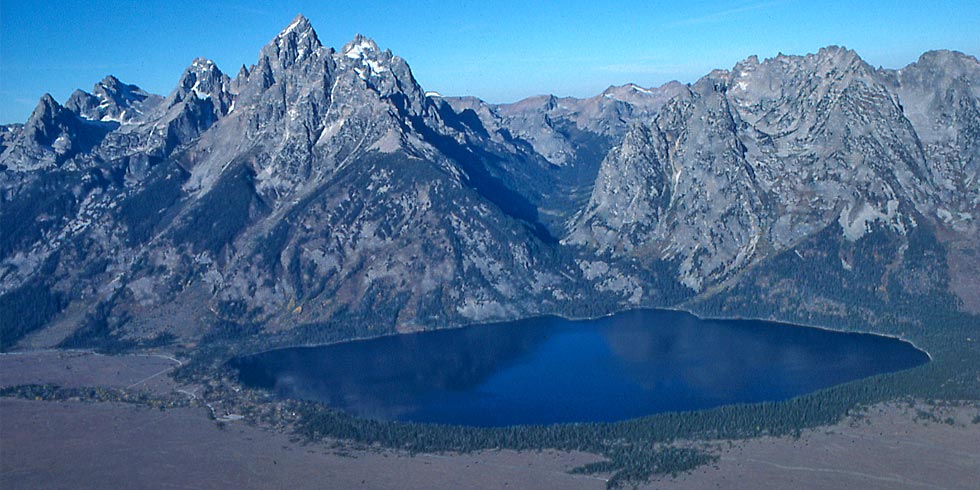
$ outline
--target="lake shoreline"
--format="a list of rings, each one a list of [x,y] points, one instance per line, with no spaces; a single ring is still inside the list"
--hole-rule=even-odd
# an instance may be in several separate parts
[[[641,307],[593,316],[580,316],[553,314],[536,315],[509,320],[467,323],[462,325],[401,333],[397,332],[368,336],[353,337],[348,339],[318,343],[309,343],[287,344],[234,356],[239,357],[258,355],[282,349],[303,348],[315,348],[355,342],[368,341],[382,338],[421,334],[462,329],[473,327],[551,318],[573,322],[582,321],[594,321],[608,318],[618,315],[639,311],[658,311],[680,313],[689,315],[700,321],[758,321],[783,326],[802,328],[808,328],[830,332],[839,333],[869,335],[887,338],[901,341],[911,345],[928,356],[930,362],[934,360],[932,353],[927,350],[908,337],[885,333],[859,329],[849,330],[835,328],[812,324],[798,323],[775,319],[734,316],[702,316],[688,309],[668,307]]]
[[[637,309],[587,320],[574,320],[548,315],[515,321],[477,324],[467,327],[382,336],[316,346],[288,347],[233,357],[226,365],[237,372],[237,381],[247,388],[271,390],[280,398],[315,401],[367,419],[487,427],[615,422],[667,412],[689,412],[742,403],[776,402],[863,378],[910,369],[931,361],[931,356],[909,342],[890,336],[816,328],[766,320],[704,319],[683,310]]]

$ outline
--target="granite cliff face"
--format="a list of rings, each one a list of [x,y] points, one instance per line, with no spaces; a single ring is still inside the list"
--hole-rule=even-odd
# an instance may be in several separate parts
[[[975,58],[947,53],[938,56],[952,59],[949,70],[934,70],[926,84],[944,96],[893,89],[934,54],[896,73],[871,68],[852,51],[829,47],[807,57],[781,56],[761,63],[753,56],[728,71],[716,71],[691,86],[692,97],[672,99],[649,124],[639,123],[605,159],[588,204],[576,220],[565,243],[580,245],[602,257],[631,258],[640,264],[668,262],[679,280],[696,292],[714,292],[749,280],[761,299],[784,290],[786,302],[801,294],[813,300],[785,308],[842,313],[848,310],[848,293],[884,302],[930,294],[947,289],[948,265],[937,239],[975,241],[976,191],[971,133],[980,123],[975,112],[977,97],[965,72],[978,66]],[[977,274],[975,249],[961,257],[953,276]],[[917,127],[945,127],[941,144],[933,133],[921,139]],[[790,251],[801,263],[789,266],[773,259]],[[816,290],[811,275],[835,278]],[[777,262],[782,264],[763,279],[751,279]],[[909,108],[931,106],[908,117]]]
[[[931,52],[901,71],[873,69],[850,50],[828,47],[813,55],[744,60],[729,71],[715,71],[690,86],[674,83],[657,88],[613,87],[590,99],[536,97],[512,104],[425,95],[405,61],[360,35],[339,50],[322,46],[309,22],[300,15],[261,50],[257,62],[231,78],[208,59],[193,60],[169,95],[154,95],[108,76],[89,93],[77,90],[63,106],[46,94],[26,124],[0,130],[0,302],[5,314],[2,347],[83,346],[127,348],[174,342],[184,345],[245,337],[274,339],[278,343],[317,342],[544,314],[591,315],[637,306],[680,306],[707,312],[821,318],[873,312],[924,297],[946,310],[980,307],[973,281],[980,275],[976,220],[980,215],[980,63],[961,53]]]

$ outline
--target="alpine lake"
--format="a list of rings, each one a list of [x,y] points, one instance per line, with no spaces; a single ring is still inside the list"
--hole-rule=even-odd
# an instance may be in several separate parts
[[[664,412],[696,410],[731,404],[781,400],[861,378],[912,368],[929,361],[929,355],[903,340],[869,334],[847,333],[764,321],[700,319],[687,313],[661,310],[636,310],[598,319],[575,320],[547,317],[353,341],[323,346],[280,349],[234,359],[229,364],[238,371],[242,385],[270,390],[282,397],[317,401],[362,418],[489,427],[534,424],[616,421]]]

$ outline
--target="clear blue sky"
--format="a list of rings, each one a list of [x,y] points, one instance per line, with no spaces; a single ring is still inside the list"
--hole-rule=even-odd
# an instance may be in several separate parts
[[[980,49],[980,1],[744,1],[601,2],[596,0],[550,1],[508,0],[484,1],[351,1],[85,0],[0,0],[0,123],[23,122],[45,91],[63,103],[74,88],[89,89],[108,73],[155,93],[167,94],[185,67],[198,55],[213,59],[222,70],[234,76],[240,65],[255,63],[259,49],[301,12],[309,18],[325,46],[339,47],[359,32],[406,59],[424,88],[448,95],[474,95],[492,102],[506,102],[541,93],[580,96],[594,95],[610,85],[631,82],[650,87],[674,79],[690,83],[714,68],[728,68],[748,55],[804,54],[833,43],[848,46],[874,66],[901,67],[915,60],[922,51],[939,48],[956,49],[978,57]]]

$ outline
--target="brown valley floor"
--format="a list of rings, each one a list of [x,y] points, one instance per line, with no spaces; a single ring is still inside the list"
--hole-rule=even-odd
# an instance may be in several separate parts
[[[340,445],[306,444],[289,436],[230,421],[220,429],[203,408],[155,409],[118,403],[60,402],[0,398],[0,488],[6,490],[25,488],[263,488],[313,489],[318,488],[396,488],[400,489],[511,488],[602,489],[606,483],[601,477],[568,474],[569,469],[598,459],[592,455],[550,451],[534,452],[493,451],[459,455],[411,455],[395,451],[353,450]],[[767,438],[719,444],[720,461],[687,474],[650,482],[643,487],[679,489],[722,488],[726,489],[789,488],[794,490],[855,488],[872,489],[976,489],[980,476],[980,424],[972,423],[977,407],[951,407],[932,410],[942,421],[917,419],[917,410],[902,403],[875,406],[864,415],[833,426],[804,432],[800,438]],[[160,356],[97,356],[81,353],[39,353],[0,356],[0,385],[43,383],[84,386],[98,382],[106,386],[162,392],[180,388],[165,374],[176,362]]]

